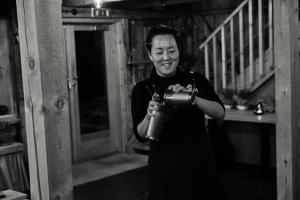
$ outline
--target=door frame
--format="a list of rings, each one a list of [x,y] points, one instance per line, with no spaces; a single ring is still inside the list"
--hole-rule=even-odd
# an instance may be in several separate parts
[[[66,28],[66,34],[68,35],[65,39],[67,44],[66,48],[71,48],[75,49],[74,26],[81,27],[86,26],[87,29],[93,30],[102,29],[105,27],[104,36],[105,40],[106,70],[106,75],[111,77],[107,79],[107,85],[115,88],[112,90],[108,88],[107,92],[108,98],[109,117],[111,134],[112,132],[111,140],[107,141],[107,139],[96,139],[90,140],[89,136],[84,136],[84,140],[89,141],[88,145],[82,142],[83,138],[78,132],[80,129],[80,123],[71,123],[72,149],[73,162],[78,162],[89,159],[93,159],[100,150],[100,149],[108,152],[101,152],[104,154],[109,153],[113,147],[115,152],[124,152],[126,151],[128,127],[127,123],[127,119],[128,101],[127,103],[128,92],[125,81],[127,76],[126,71],[126,59],[125,38],[124,36],[126,20],[122,19],[105,19],[69,18],[63,18],[63,24]],[[75,108],[79,103],[77,98],[78,94],[76,89],[71,95],[70,102],[71,110],[75,111],[73,114],[70,110],[70,118],[71,122],[79,121],[79,110]],[[66,49],[67,60],[72,60],[67,65],[68,70],[72,69],[76,63],[75,54],[75,50],[68,54]],[[72,70],[72,74],[70,74],[68,78],[69,82],[78,74]],[[112,124],[112,122],[118,120],[117,124]]]

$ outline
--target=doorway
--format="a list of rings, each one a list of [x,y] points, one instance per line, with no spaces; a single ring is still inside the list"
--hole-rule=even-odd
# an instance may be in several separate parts
[[[122,107],[121,102],[124,97],[121,92],[121,87],[124,74],[122,70],[126,64],[123,59],[125,52],[123,47],[122,28],[122,21],[105,22],[100,20],[96,23],[66,23],[64,27],[67,58],[68,84],[69,91],[72,147],[72,158],[74,163],[90,160],[125,151],[126,133],[126,129],[122,123]]]

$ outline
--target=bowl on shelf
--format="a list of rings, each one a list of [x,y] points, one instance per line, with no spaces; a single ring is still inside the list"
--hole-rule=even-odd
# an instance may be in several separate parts
[[[233,107],[233,105],[228,104],[224,104],[225,109],[232,109]]]
[[[238,110],[242,110],[242,111],[250,109],[249,108],[249,106],[247,105],[236,105],[236,107]]]

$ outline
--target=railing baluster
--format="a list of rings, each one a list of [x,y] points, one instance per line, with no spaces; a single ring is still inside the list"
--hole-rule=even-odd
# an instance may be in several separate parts
[[[231,54],[231,75],[232,89],[236,90],[235,75],[235,58],[234,41],[234,26],[233,19],[231,19],[230,22],[230,42],[231,52],[230,50]]]
[[[262,76],[263,74],[263,69],[264,65],[263,60],[263,25],[262,16],[263,18],[262,9],[262,0],[258,0],[258,27],[259,31],[258,35],[259,39],[259,75]]]
[[[245,87],[245,80],[244,63],[244,39],[243,22],[243,10],[242,8],[239,12],[239,39],[240,55],[240,71],[241,85],[241,89],[244,89]]]
[[[264,18],[263,11],[263,4],[262,0],[244,0],[224,21],[203,43],[199,46],[200,50],[204,50],[205,74],[208,80],[212,81],[216,91],[221,88],[229,88],[229,84],[232,89],[244,89],[249,86],[251,87],[262,77],[264,73],[271,69],[265,69],[264,56],[264,43],[263,41],[264,37],[263,22]],[[273,47],[273,0],[268,0],[268,24],[269,38],[270,58],[272,61],[273,57],[272,51]],[[256,21],[258,24],[258,51],[259,57],[257,58],[254,50],[256,50],[256,35],[253,33],[256,26]],[[235,20],[238,20],[239,30],[239,41],[236,42],[234,38]],[[226,26],[230,24],[230,32],[228,36],[230,39],[230,48],[226,42]],[[256,20],[256,12],[254,12],[254,7],[258,1],[258,23]],[[221,49],[220,51],[217,42],[219,32],[221,36]],[[212,41],[213,61],[209,60],[210,56],[210,52],[211,39]],[[227,63],[229,66],[229,61],[231,64],[230,69],[232,73],[228,74]],[[235,43],[239,42],[239,49],[236,53]],[[238,79],[236,67],[239,67],[240,76]],[[230,58],[227,58],[226,52],[230,49]],[[235,59],[239,57],[239,66],[236,66],[237,60]],[[249,23],[248,25],[244,24],[247,19]],[[249,58],[249,74],[248,71],[248,56]],[[248,19],[244,15],[248,12]],[[245,55],[245,49],[248,50],[247,55]],[[213,66],[213,72],[209,69]],[[258,59],[258,67],[256,60],[254,59]],[[247,34],[245,39],[245,32]],[[239,19],[235,19],[236,16]]]
[[[253,50],[253,1],[251,0],[249,0],[248,7],[249,26],[249,80],[251,85],[253,82],[253,65],[254,61]]]
[[[273,49],[273,2],[272,4],[273,0],[269,0],[268,7],[268,17],[269,23],[268,21],[269,25],[269,49]],[[271,58],[273,61],[273,50],[270,51]]]
[[[209,64],[209,60],[208,49],[208,44],[206,44],[204,49],[205,51],[205,75],[208,80],[210,80]]]
[[[248,0],[244,0],[233,12],[233,13],[230,14],[218,28],[216,28],[216,30],[201,44],[199,48],[202,49],[205,43],[207,43],[209,41],[219,33],[222,27],[226,24],[241,10],[248,2]]]
[[[222,87],[223,89],[226,88],[227,79],[226,74],[227,74],[226,69],[226,51],[225,34],[225,26],[223,26],[223,28],[221,30],[221,42],[222,58]]]
[[[218,78],[217,63],[217,47],[216,36],[214,36],[213,39],[213,61],[214,77],[214,88],[217,93],[218,90]]]

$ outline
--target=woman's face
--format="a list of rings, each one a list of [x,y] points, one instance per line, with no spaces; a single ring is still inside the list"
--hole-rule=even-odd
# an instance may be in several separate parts
[[[151,53],[150,51],[149,56],[155,67],[157,74],[162,77],[169,77],[173,76],[176,72],[177,67],[179,62],[179,52],[177,44],[174,37],[173,36],[168,34],[163,34],[165,35],[157,35],[153,37],[152,42]]]

